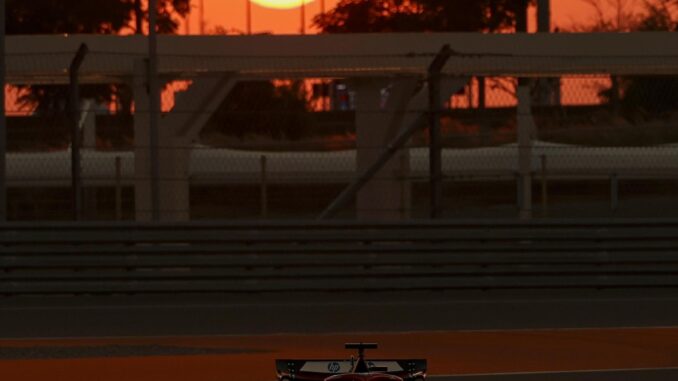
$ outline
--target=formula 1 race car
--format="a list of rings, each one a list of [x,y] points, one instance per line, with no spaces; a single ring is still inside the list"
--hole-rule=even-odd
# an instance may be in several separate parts
[[[278,376],[278,381],[424,381],[426,377],[427,363],[424,359],[382,359],[366,360],[364,355],[365,349],[377,349],[377,343],[346,343],[345,349],[358,349],[358,358],[356,359],[352,356],[347,360],[276,360],[276,368]]]

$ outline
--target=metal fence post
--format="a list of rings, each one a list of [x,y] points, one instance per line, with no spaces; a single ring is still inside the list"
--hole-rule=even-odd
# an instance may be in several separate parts
[[[122,160],[120,156],[115,157],[115,217],[117,221],[122,220]]]
[[[522,190],[523,186],[522,180],[521,176],[519,172],[515,172],[514,174],[514,178],[516,186],[516,207],[518,211],[522,210],[523,200],[522,196],[523,192]]]
[[[532,156],[533,138],[535,131],[534,121],[532,115],[532,106],[529,82],[521,80],[517,90],[518,100],[518,108],[517,112],[518,130],[518,168],[521,180],[520,195],[521,199],[520,203],[519,216],[522,219],[532,219]]]
[[[149,109],[150,139],[149,149],[150,163],[150,186],[152,213],[152,220],[156,221],[160,220],[159,179],[159,128],[160,106],[160,92],[158,74],[157,29],[157,0],[149,0],[149,42],[148,46],[149,64],[148,83],[149,81]]]
[[[330,218],[334,216],[347,204],[350,199],[354,197],[357,193],[383,166],[387,162],[392,158],[395,153],[405,145],[414,134],[417,131],[425,124],[425,115],[421,115],[411,124],[399,132],[397,136],[386,147],[384,151],[380,156],[373,164],[358,175],[331,203],[317,218],[320,220]]]
[[[86,44],[82,43],[79,48],[69,67],[70,86],[69,95],[71,131],[71,170],[73,219],[77,221],[83,218],[83,196],[81,172],[81,143],[79,123],[80,109],[79,84],[79,70],[89,50]]]
[[[267,157],[263,154],[260,159],[261,174],[260,181],[261,179],[260,188],[260,203],[261,217],[266,218],[268,214],[268,208],[267,181],[268,183],[267,176]]]
[[[542,214],[544,217],[548,215],[548,184],[547,161],[547,157],[545,154],[541,156],[541,194],[542,210]]]
[[[618,177],[617,173],[612,173],[610,177],[610,206],[612,212],[617,212],[619,205],[619,194]]]
[[[441,218],[443,214],[442,211],[443,198],[442,191],[442,147],[440,126],[441,108],[442,104],[441,97],[441,72],[444,66],[452,55],[452,51],[449,45],[445,45],[438,54],[431,64],[428,69],[429,109],[429,142],[430,146],[429,151],[430,177],[430,216],[432,219]]]

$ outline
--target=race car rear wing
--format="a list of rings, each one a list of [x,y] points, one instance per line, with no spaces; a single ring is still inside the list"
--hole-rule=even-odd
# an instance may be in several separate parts
[[[312,380],[323,379],[332,375],[347,373],[351,371],[355,360],[316,360],[303,360],[281,359],[276,361],[276,368],[279,380],[286,379],[284,378],[303,380],[307,379]],[[427,362],[423,359],[376,359],[367,361],[370,370],[376,372],[382,372],[397,375],[405,379],[425,378],[427,367]]]

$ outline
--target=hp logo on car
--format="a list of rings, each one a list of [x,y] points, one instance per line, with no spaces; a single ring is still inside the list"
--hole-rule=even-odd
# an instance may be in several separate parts
[[[337,362],[329,362],[327,368],[330,373],[338,373],[340,370],[340,364]]]

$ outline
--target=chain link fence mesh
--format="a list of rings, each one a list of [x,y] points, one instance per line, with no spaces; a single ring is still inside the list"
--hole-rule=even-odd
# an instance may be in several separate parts
[[[186,113],[192,121],[205,117],[203,129],[187,140],[162,140],[161,155],[167,163],[161,174],[161,185],[184,184],[188,190],[188,203],[164,204],[165,211],[185,214],[190,219],[301,219],[317,217],[355,177],[359,152],[381,153],[386,145],[359,145],[356,124],[356,87],[352,75],[368,76],[375,65],[355,66],[355,60],[379,60],[381,72],[419,75],[433,56],[330,57],[311,59],[306,67],[291,57],[251,57],[243,56],[173,57],[163,69],[177,73],[188,63],[205,72],[194,79],[184,75],[164,76],[161,127],[172,115]],[[536,134],[531,149],[532,217],[678,217],[678,78],[670,76],[634,76],[632,70],[634,60],[619,61],[629,75],[587,74],[529,79]],[[450,218],[516,217],[521,206],[519,172],[516,78],[502,77],[498,68],[495,76],[475,77],[446,101],[441,117],[443,138],[444,216]],[[25,68],[25,85],[7,87],[8,151],[7,162],[9,218],[13,220],[55,220],[71,218],[70,118],[67,112],[67,84],[38,84],[44,60],[22,54],[7,60]],[[135,136],[135,125],[148,110],[134,102],[134,77],[116,78],[125,60],[113,53],[91,52],[86,59],[101,68],[101,76],[112,79],[108,86],[83,84],[80,117],[85,218],[92,220],[133,220],[142,212],[135,189],[150,177],[135,161],[135,156],[149,147]],[[406,163],[395,177],[406,190],[403,208],[411,218],[429,218],[429,186],[428,139],[425,125],[404,148]],[[226,72],[247,66],[247,75],[215,107],[199,108],[200,102],[192,102],[191,88],[198,79],[217,80]],[[308,78],[315,65],[326,65],[330,59],[337,78]],[[404,119],[427,112],[427,108],[400,110]],[[385,114],[391,111],[376,104],[373,110],[360,109],[360,114]],[[338,218],[355,218],[354,204],[341,211]],[[511,66],[531,58],[496,58]],[[676,63],[654,60],[659,73]],[[474,58],[457,57],[446,68],[452,75],[458,62]],[[56,53],[53,58],[67,67],[70,56]],[[283,77],[275,80],[256,79],[274,71]],[[376,180],[394,178],[393,173],[379,173]],[[388,101],[390,84],[384,84],[384,102]],[[554,67],[564,64],[560,58],[552,58]],[[354,70],[342,69],[352,59]],[[485,66],[478,68],[484,74],[492,72]],[[183,155],[187,162],[172,161]]]

